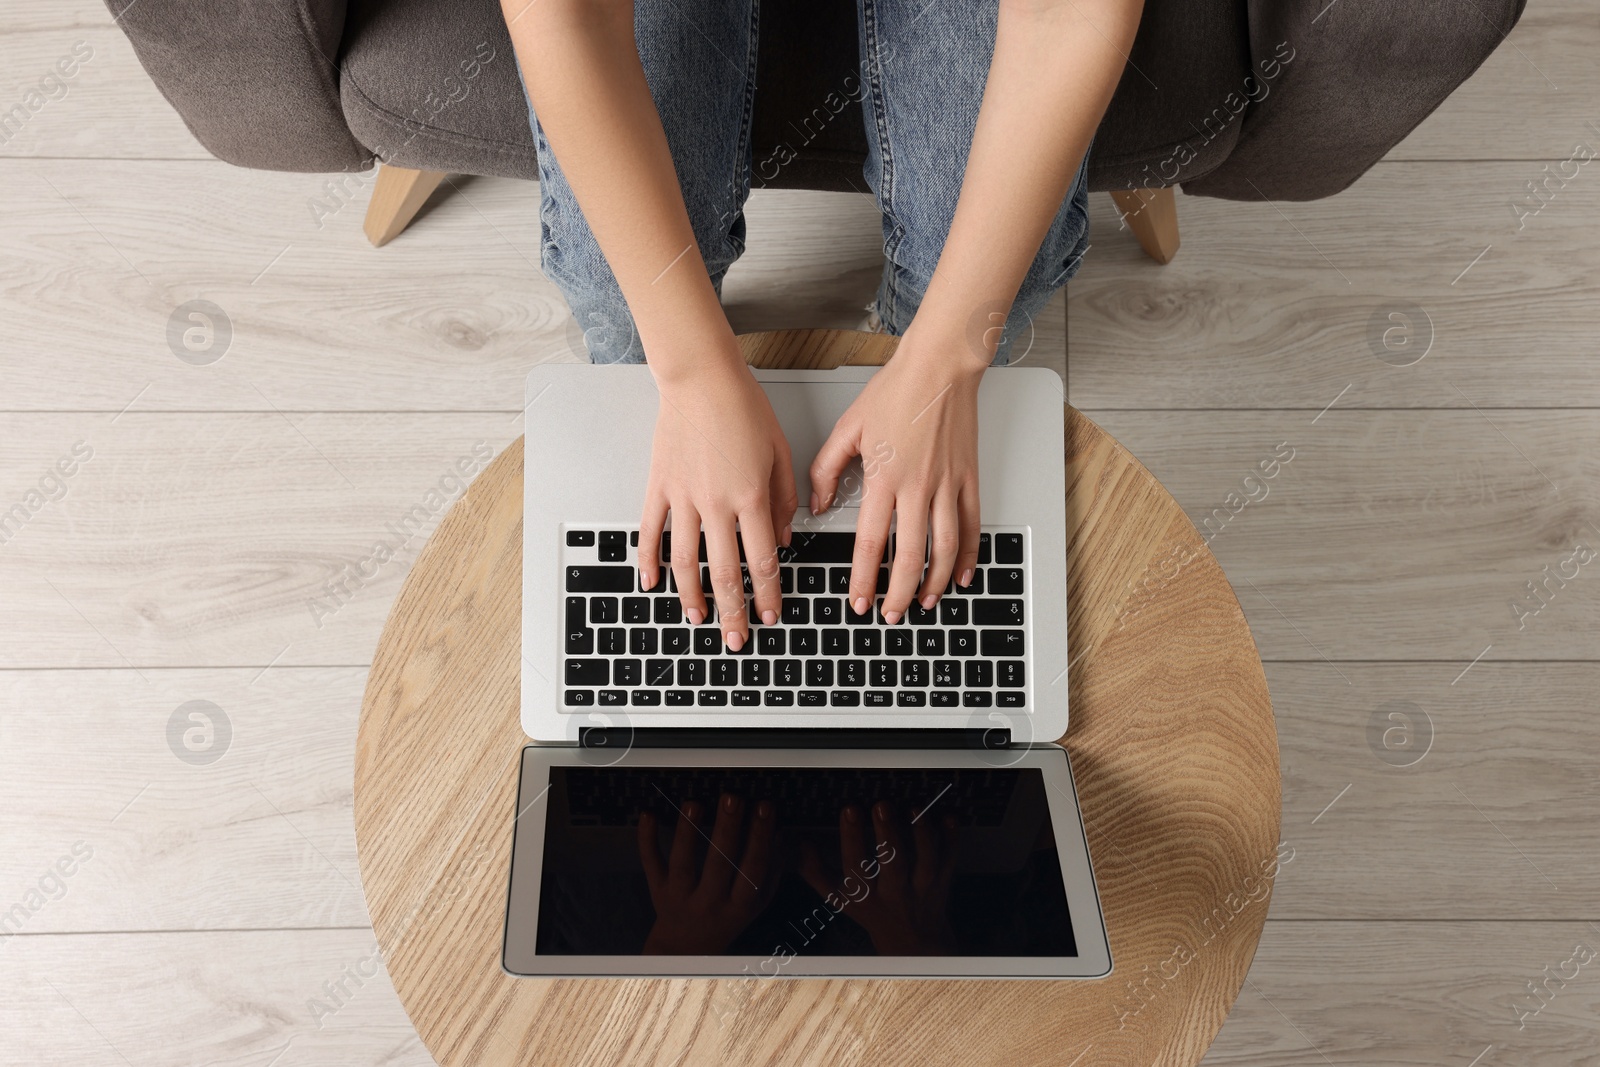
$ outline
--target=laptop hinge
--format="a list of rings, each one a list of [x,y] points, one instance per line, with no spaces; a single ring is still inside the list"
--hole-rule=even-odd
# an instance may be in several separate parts
[[[840,749],[1004,749],[1011,746],[1010,729],[892,729],[728,728],[708,729],[660,727],[584,727],[579,732],[580,748],[753,748]]]

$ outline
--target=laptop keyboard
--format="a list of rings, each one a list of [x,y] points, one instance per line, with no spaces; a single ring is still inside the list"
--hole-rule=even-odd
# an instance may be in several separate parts
[[[903,814],[926,808],[940,816],[953,815],[958,825],[997,826],[1002,823],[1015,786],[1016,772],[1009,769],[971,768],[868,768],[844,767],[770,768],[683,767],[651,768],[563,768],[571,825],[615,827],[636,825],[640,811],[651,811],[663,825],[673,826],[684,804],[692,799],[710,811],[724,792],[743,798],[748,804],[770,800],[780,822],[789,827],[837,828],[845,804],[865,811],[878,801],[891,801]]]
[[[636,528],[566,528],[563,544],[562,704],[568,712],[590,707],[731,709],[741,707],[987,708],[1025,706],[1026,540],[1024,531],[989,527],[982,534],[974,581],[965,589],[948,582],[943,599],[930,611],[913,601],[903,620],[892,626],[881,615],[895,539],[880,564],[873,611],[859,616],[847,604],[854,532],[794,532],[791,546],[779,548],[779,580],[784,604],[776,625],[762,625],[753,610],[751,580],[746,567],[744,581],[750,638],[738,652],[727,651],[716,619],[703,534],[699,545],[700,579],[712,618],[695,628],[685,620],[669,564],[671,532],[662,535],[663,582],[650,592],[638,590]]]

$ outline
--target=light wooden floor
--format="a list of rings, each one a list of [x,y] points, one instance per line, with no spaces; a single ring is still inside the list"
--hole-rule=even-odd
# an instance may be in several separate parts
[[[521,378],[537,358],[576,358],[565,307],[538,273],[533,186],[464,179],[397,242],[374,252],[359,233],[365,190],[319,226],[310,207],[327,178],[242,171],[208,159],[143,75],[123,37],[94,0],[15,0],[0,11],[0,108],[10,106],[81,40],[94,50],[78,75],[0,150],[0,511],[22,501],[33,514],[0,545],[0,812],[0,912],[20,934],[0,939],[0,1060],[7,1064],[427,1064],[372,952],[350,829],[352,742],[366,663],[404,571],[439,515],[429,505],[458,459],[501,448],[519,433]],[[1589,165],[1519,232],[1509,204],[1543,168],[1600,139],[1600,23],[1589,0],[1534,0],[1520,27],[1480,73],[1356,187],[1331,201],[1267,205],[1180,198],[1184,249],[1166,269],[1147,262],[1098,196],[1093,249],[1066,302],[1046,315],[1030,358],[1068,372],[1072,400],[1127,443],[1201,522],[1282,442],[1295,458],[1212,542],[1250,616],[1276,701],[1284,765],[1286,864],[1249,984],[1206,1063],[1567,1067],[1600,1063],[1600,962],[1571,971],[1575,945],[1600,946],[1600,561],[1585,566],[1520,623],[1510,604],[1581,546],[1600,550],[1599,171]],[[750,253],[726,286],[736,327],[854,324],[877,275],[876,222],[864,198],[790,193],[753,200]],[[233,331],[225,356],[207,367],[175,359],[166,334],[174,307],[199,298],[223,308]],[[169,748],[169,718],[194,699],[221,707],[232,729],[222,760],[195,766]],[[327,590],[419,502],[432,515],[401,552],[337,604]],[[1409,306],[1427,357],[1403,368],[1375,358],[1369,323]],[[1381,761],[1369,724],[1406,709],[1432,746],[1414,767]],[[1529,982],[1566,971],[1549,1004],[1518,1028]],[[48,471],[76,455],[75,473],[57,484]]]

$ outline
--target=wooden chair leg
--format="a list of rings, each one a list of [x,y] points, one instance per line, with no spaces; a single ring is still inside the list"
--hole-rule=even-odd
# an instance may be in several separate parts
[[[1111,195],[1123,218],[1146,253],[1158,263],[1167,264],[1174,258],[1180,243],[1174,191],[1171,187],[1152,189],[1113,190]]]
[[[374,247],[381,247],[400,234],[410,223],[432,193],[446,177],[446,173],[408,169],[382,164],[379,170],[364,221],[364,230]]]

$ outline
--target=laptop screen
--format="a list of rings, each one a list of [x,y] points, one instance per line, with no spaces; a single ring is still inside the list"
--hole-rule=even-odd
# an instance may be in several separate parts
[[[555,956],[740,956],[760,961],[749,973],[781,973],[786,961],[799,957],[927,956],[956,957],[1072,957],[1078,955],[1043,774],[1035,767],[777,766],[551,766],[545,820],[536,938],[537,954]]]

